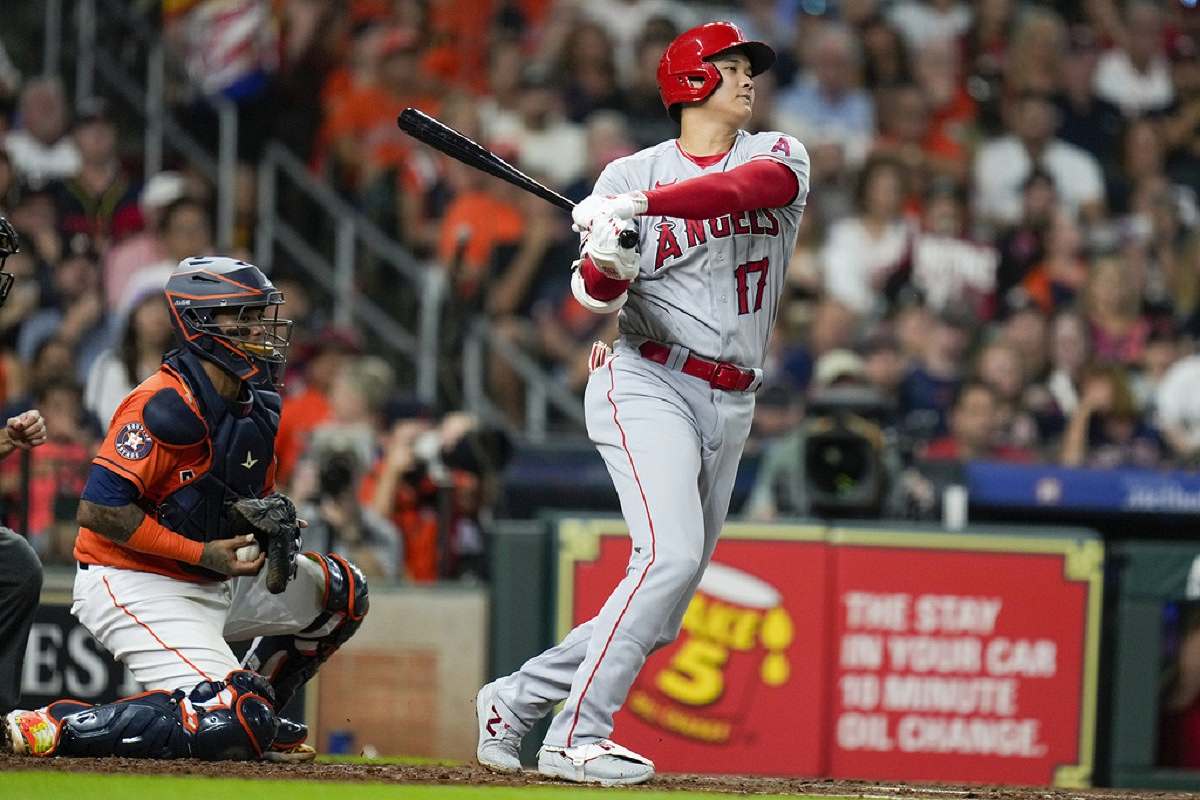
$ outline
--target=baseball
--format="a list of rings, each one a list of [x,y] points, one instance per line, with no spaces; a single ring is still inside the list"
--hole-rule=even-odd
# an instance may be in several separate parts
[[[257,542],[255,542],[236,549],[235,555],[238,560],[244,562],[251,562],[257,559],[261,553],[261,549]]]

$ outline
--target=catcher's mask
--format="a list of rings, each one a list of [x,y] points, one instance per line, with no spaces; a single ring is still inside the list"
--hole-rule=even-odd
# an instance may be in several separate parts
[[[201,357],[213,362],[240,380],[279,386],[290,345],[292,321],[280,318],[279,311],[284,302],[283,295],[256,266],[233,258],[210,256],[183,259],[166,283],[165,291],[175,332],[182,345]]]
[[[20,251],[19,237],[10,222],[0,215],[0,306],[5,302],[13,285],[15,276],[10,272],[4,271],[4,264],[9,256]]]

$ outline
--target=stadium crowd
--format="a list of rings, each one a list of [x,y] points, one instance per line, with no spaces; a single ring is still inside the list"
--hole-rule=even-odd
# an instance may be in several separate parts
[[[577,243],[566,216],[539,200],[412,143],[394,125],[399,109],[415,105],[471,136],[570,197],[583,198],[607,162],[675,135],[654,83],[659,55],[676,33],[703,20],[728,17],[779,52],[777,68],[757,79],[753,129],[786,131],[806,144],[812,163],[812,188],[756,419],[757,446],[769,456],[803,418],[806,396],[845,385],[871,388],[894,403],[893,422],[921,461],[995,459],[1096,467],[1194,467],[1200,454],[1200,11],[1176,1],[751,0],[714,6],[663,0],[165,0],[134,5],[160,26],[202,91],[223,94],[240,107],[240,173],[235,252],[249,259],[254,228],[253,173],[265,142],[276,138],[410,250],[451,275],[454,308],[490,317],[494,335],[520,345],[574,391],[582,388],[591,341],[614,336],[615,319],[592,316],[572,301],[567,282]],[[73,507],[91,453],[120,396],[152,371],[170,339],[169,320],[155,293],[174,262],[213,249],[212,189],[182,162],[158,175],[139,175],[140,131],[122,129],[101,97],[71,108],[61,83],[8,58],[0,47],[0,210],[22,232],[23,251],[8,261],[18,283],[0,314],[0,399],[7,408],[39,407],[52,439],[32,457],[26,510],[28,530],[45,557],[70,559]],[[423,580],[477,570],[481,528],[507,442],[482,442],[480,422],[451,408],[428,409],[411,400],[411,387],[353,331],[331,327],[318,299],[280,262],[274,275],[297,322],[279,448],[281,481],[313,508],[310,535],[343,536],[356,561],[375,573]],[[498,363],[488,377],[495,402],[518,423],[524,414],[521,379]],[[215,136],[211,114],[179,92],[175,112],[198,137]],[[10,499],[24,490],[19,461],[0,470],[0,491]],[[760,491],[754,513],[769,518],[779,506]],[[434,541],[447,520],[455,533],[449,549]],[[360,503],[338,491],[350,482]]]

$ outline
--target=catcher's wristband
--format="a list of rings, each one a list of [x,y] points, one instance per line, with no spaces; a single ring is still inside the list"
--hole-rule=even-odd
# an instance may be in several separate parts
[[[135,550],[184,562],[191,565],[199,565],[204,547],[203,543],[195,541],[170,530],[149,516],[146,516],[130,538],[124,544]]]

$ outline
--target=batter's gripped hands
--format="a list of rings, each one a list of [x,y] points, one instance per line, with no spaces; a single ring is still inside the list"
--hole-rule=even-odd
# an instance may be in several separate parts
[[[640,266],[640,258],[636,248],[625,248],[620,245],[620,234],[625,230],[632,227],[632,223],[613,216],[608,216],[594,221],[591,229],[584,240],[583,252],[588,256],[599,270],[612,279],[630,281],[638,277]]]
[[[258,575],[266,561],[266,552],[264,551],[253,561],[244,562],[237,559],[236,554],[237,549],[255,542],[255,535],[244,535],[231,538],[206,542],[198,565],[221,574],[236,577]]]
[[[42,444],[47,440],[47,431],[43,417],[37,409],[31,409],[7,420],[5,432],[12,445],[18,449],[29,450]]]
[[[645,212],[647,208],[647,200],[644,192],[636,191],[613,196],[590,195],[572,209],[573,230],[580,233],[592,231],[596,223],[614,218],[623,222]]]

